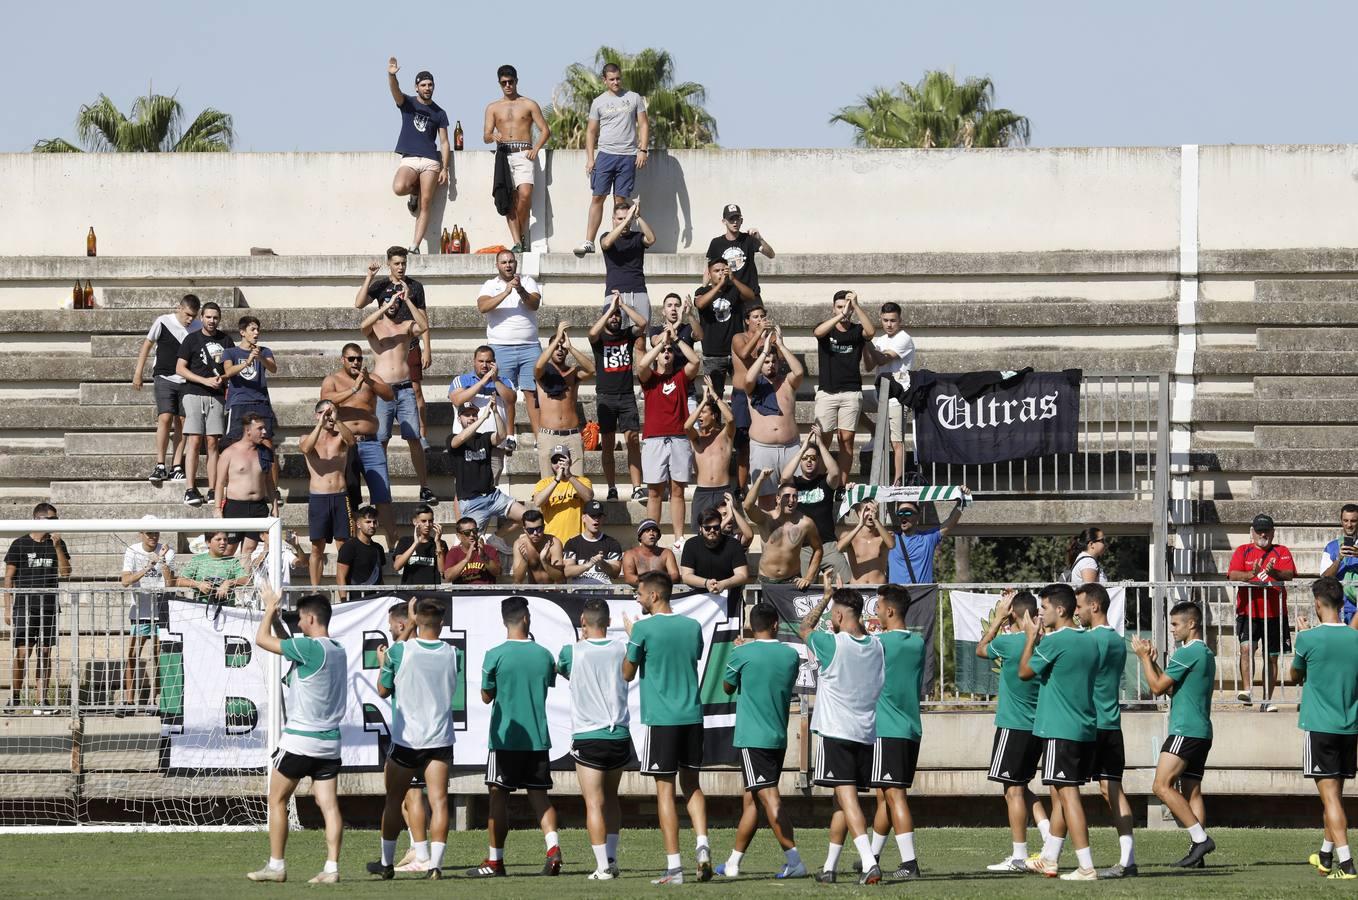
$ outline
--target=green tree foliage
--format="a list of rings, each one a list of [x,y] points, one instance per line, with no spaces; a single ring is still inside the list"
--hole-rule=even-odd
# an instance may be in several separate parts
[[[60,137],[40,140],[34,144],[33,152],[224,152],[229,151],[234,141],[234,135],[231,116],[216,109],[206,108],[185,128],[185,112],[175,96],[149,94],[135,99],[130,116],[126,115],[103,93],[93,104],[82,105],[76,119],[77,146]]]
[[[871,148],[957,148],[1022,146],[1029,141],[1030,120],[1007,109],[993,107],[994,85],[989,77],[970,77],[959,83],[950,73],[929,70],[916,85],[900,83],[895,91],[879,87],[860,97],[857,105],[842,107],[829,121],[846,123],[855,129],[854,142],[856,146]]]

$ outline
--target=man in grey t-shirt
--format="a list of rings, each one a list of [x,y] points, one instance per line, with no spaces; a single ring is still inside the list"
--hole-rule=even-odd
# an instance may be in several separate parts
[[[635,92],[623,90],[621,70],[615,63],[608,63],[601,72],[607,90],[593,100],[589,112],[586,136],[586,174],[590,178],[592,197],[587,219],[586,239],[574,252],[578,257],[595,251],[594,241],[601,225],[604,199],[611,192],[616,199],[630,198],[633,194],[636,171],[645,167],[648,154],[649,130],[646,100]]]

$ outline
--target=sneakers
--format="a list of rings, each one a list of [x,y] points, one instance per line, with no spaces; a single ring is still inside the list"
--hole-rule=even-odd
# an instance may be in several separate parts
[[[562,866],[562,855],[559,846],[553,846],[546,854],[544,865],[540,873],[545,876],[556,876],[560,874]]]
[[[379,876],[383,880],[393,880],[395,870],[393,865],[385,865],[380,861],[370,862],[366,864],[366,869],[368,873]]]
[[[1173,864],[1176,868],[1188,868],[1205,867],[1205,856],[1217,849],[1214,840],[1209,836],[1205,841],[1191,843],[1188,853],[1181,859]]]
[[[837,878],[835,870],[823,870],[816,873],[814,877],[815,883],[828,884],[832,884],[836,883]]]
[[[184,505],[194,508],[201,507],[204,503],[204,498],[196,488],[189,488],[185,493],[183,501]]]
[[[412,246],[408,248],[409,255],[420,255],[421,252],[418,244]]]
[[[511,454],[517,449],[518,443],[515,437],[511,436],[507,436],[501,444],[501,448],[505,454]]]
[[[338,872],[327,872],[323,871],[307,881],[310,884],[334,884],[339,882],[339,876]]]
[[[266,867],[253,872],[247,873],[247,878],[252,881],[259,882],[274,882],[279,883],[286,882],[286,869],[280,869],[276,870]]]
[[[711,856],[710,849],[705,846],[696,848],[697,874],[698,881],[704,883],[711,881],[713,877],[713,867],[711,861]]]
[[[612,880],[615,876],[606,869],[604,870],[596,870],[592,872],[587,876],[587,880]]]
[[[407,209],[411,215],[418,215],[419,197],[419,192],[417,188],[411,192],[407,201]]]
[[[986,870],[991,872],[1022,873],[1029,871],[1024,859],[1011,857],[994,864],[986,866]]]
[[[442,880],[443,876],[441,868],[435,867],[430,867],[427,872],[426,879],[431,880]]]
[[[184,467],[181,465],[174,465],[171,470],[169,480],[172,482],[182,482],[186,480],[186,473]]]
[[[417,857],[415,848],[412,846],[407,849],[405,854],[400,860],[395,863],[395,867],[397,871],[402,871],[404,867],[416,861]]]
[[[1352,859],[1333,867],[1327,876],[1327,880],[1351,880],[1358,879],[1358,874],[1355,870],[1354,864]]]
[[[632,489],[631,498],[634,501],[646,501],[648,493],[647,490],[644,486],[637,486]]]
[[[517,254],[524,252],[523,245],[518,243],[516,243],[510,248],[510,252]]]
[[[665,871],[667,872],[660,877],[651,881],[651,885],[664,886],[675,886],[683,884],[683,872],[682,868],[676,868]]]
[[[620,870],[615,859],[609,859],[606,871],[612,878],[620,878]]]
[[[806,877],[808,873],[803,862],[799,862],[795,864],[785,863],[776,874],[775,878],[780,880]]]
[[[879,884],[882,879],[881,871],[879,866],[875,865],[860,876],[857,883],[860,885],[870,885]]]
[[[431,870],[431,860],[420,861],[411,857],[408,862],[404,860],[393,868],[398,872],[427,872]],[[413,853],[407,856],[413,856]]]
[[[908,861],[903,861],[897,869],[893,872],[892,877],[895,880],[907,880],[921,878],[921,872],[919,868],[917,859]]]
[[[1251,705],[1253,701],[1249,691],[1239,691],[1236,695],[1236,700],[1246,705]]]
[[[1073,881],[1094,881],[1098,880],[1098,874],[1096,870],[1092,868],[1078,868],[1059,876],[1060,880]]]
[[[1112,879],[1128,877],[1134,877],[1138,875],[1138,869],[1135,863],[1124,866],[1120,863],[1098,872],[1098,879]]]
[[[437,506],[439,503],[439,499],[430,488],[426,486],[422,486],[419,495],[419,499],[421,503],[431,506]]]
[[[606,500],[615,501],[619,499],[618,491],[616,486],[610,485],[606,495]]]
[[[1328,875],[1333,865],[1333,853],[1314,852],[1308,858],[1308,863],[1315,868],[1323,875]]]
[[[466,877],[503,877],[507,875],[504,866],[503,860],[493,860],[486,859],[480,866],[468,869],[465,873]]]
[[[586,240],[574,249],[574,254],[578,257],[582,257],[587,254],[594,253],[595,251],[595,247],[592,241]]]
[[[210,506],[214,504],[216,499],[215,496],[215,489],[210,488],[205,495],[205,503]]]
[[[157,463],[153,469],[152,473],[148,477],[148,481],[158,486],[170,477],[166,466],[162,463]]]
[[[1059,872],[1059,863],[1053,860],[1049,860],[1039,855],[1036,859],[1031,857],[1025,861],[1026,871],[1050,877],[1057,877]]]
[[[739,876],[739,867],[734,867],[728,872],[727,864],[722,863],[715,866],[714,871],[717,876],[728,877],[735,877]]]
[[[1272,703],[1265,703],[1260,706],[1260,712],[1267,713],[1274,713],[1279,712],[1279,707]]]

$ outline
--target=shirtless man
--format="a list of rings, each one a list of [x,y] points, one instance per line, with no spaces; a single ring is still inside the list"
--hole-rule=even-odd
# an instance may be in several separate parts
[[[339,547],[351,536],[352,511],[349,506],[345,482],[348,455],[355,444],[354,435],[339,418],[338,411],[333,401],[321,400],[315,405],[315,423],[311,432],[301,438],[299,448],[306,462],[309,474],[308,518],[311,549],[308,565],[311,586],[320,585],[324,564],[326,547],[332,539]]]
[[[565,581],[563,544],[558,537],[546,533],[544,517],[538,509],[527,509],[523,516],[523,533],[513,546],[512,578],[513,584],[559,584]]]
[[[798,491],[790,481],[783,481],[777,488],[775,508],[771,513],[761,509],[758,500],[763,482],[775,473],[767,469],[760,469],[744,502],[744,507],[752,522],[760,529],[763,540],[758,575],[761,584],[794,584],[802,590],[815,581],[822,557],[822,544],[814,522],[798,508]],[[801,552],[804,546],[812,548],[805,576],[801,569]]]
[[[500,210],[506,217],[514,252],[525,252],[529,250],[528,230],[535,176],[534,167],[538,153],[550,138],[551,132],[538,103],[519,94],[517,88],[518,78],[516,69],[510,65],[501,65],[496,73],[503,97],[486,106],[483,130],[484,143],[496,143],[496,153],[507,153],[512,186],[509,210]],[[537,141],[533,140],[534,126],[538,134]]]
[[[577,350],[569,339],[566,322],[561,320],[555,334],[542,351],[534,367],[534,376],[538,386],[539,402],[539,425],[538,454],[541,478],[551,477],[551,449],[557,445],[563,445],[571,451],[571,472],[577,476],[583,475],[583,445],[581,435],[581,423],[577,409],[579,383],[595,375],[594,357]],[[568,357],[573,357],[577,365],[567,367]]]
[[[429,488],[425,452],[429,446],[421,435],[419,414],[409,361],[409,348],[412,338],[416,338],[428,331],[428,320],[425,311],[411,302],[408,290],[403,287],[382,302],[362,321],[361,328],[375,356],[375,374],[389,384],[394,399],[379,398],[376,407],[379,440],[385,453],[390,438],[393,419],[399,420],[402,437],[406,440],[413,468],[420,485],[419,502],[428,505],[437,505],[438,499]]]
[[[851,576],[850,584],[880,585],[888,583],[888,556],[896,541],[895,535],[883,525],[878,517],[878,508],[875,501],[865,501],[860,507],[859,522],[852,530],[840,537],[837,543],[839,549],[847,558]]]
[[[795,414],[796,392],[804,376],[804,368],[783,342],[780,328],[776,327],[764,337],[759,354],[748,369],[740,386],[749,394],[751,413],[750,440],[750,465],[752,471],[769,470],[776,477],[799,452],[798,427]],[[779,485],[766,478],[759,489],[759,499],[765,511],[773,509],[772,497]]]
[[[219,454],[216,479],[219,491],[218,518],[262,518],[278,515],[273,480],[273,451],[263,444],[266,433],[265,419],[257,413],[247,413],[242,420],[242,438]],[[235,544],[240,544],[244,559],[249,559],[260,539],[260,532],[239,532],[228,535],[229,555],[234,552]]]
[[[678,563],[671,549],[659,547],[661,529],[656,519],[643,519],[637,529],[638,545],[629,549],[623,554],[622,565],[622,577],[624,582],[634,587],[638,585],[639,576],[651,571],[665,571],[673,580],[678,581],[680,577]]]
[[[702,514],[708,509],[721,506],[730,488],[729,464],[731,456],[735,426],[732,410],[715,392],[710,377],[703,376],[703,393],[697,406],[685,423],[685,431],[693,448],[696,473],[696,488],[691,503],[692,532],[697,535]]]
[[[376,410],[378,400],[394,401],[395,394],[385,380],[367,370],[362,349],[357,343],[347,343],[341,350],[342,365],[339,370],[327,376],[322,383],[320,399],[334,404],[338,410],[338,420],[346,425],[355,440],[346,476],[350,507],[355,510],[362,504],[358,479],[359,471],[368,486],[370,500],[378,509],[381,526],[390,546],[394,546],[397,538],[395,521],[391,506],[390,482],[385,451],[377,438],[378,425]]]
[[[750,447],[749,443],[751,418],[748,395],[743,388],[746,373],[755,361],[764,341],[772,331],[772,325],[762,301],[756,300],[745,306],[745,331],[733,336],[731,343],[732,359],[732,409],[735,415],[735,433],[734,446],[737,456],[737,485],[742,494],[748,489],[750,465]]]

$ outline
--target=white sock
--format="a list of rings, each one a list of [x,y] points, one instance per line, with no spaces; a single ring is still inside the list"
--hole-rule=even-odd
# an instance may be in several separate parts
[[[553,848],[559,846],[559,837],[557,831],[553,831],[545,833],[545,841],[547,850],[549,851]]]
[[[738,874],[740,862],[745,853],[733,849],[725,865],[725,873],[729,876]]]
[[[1043,819],[1037,823],[1037,827],[1044,842],[1051,838],[1050,819]]]
[[[677,853],[666,855],[666,864],[667,870],[674,870],[682,867],[681,855]]]
[[[411,842],[416,855],[416,860],[420,862],[427,862],[430,858],[430,842],[427,840],[423,841]]]
[[[443,860],[446,848],[446,842],[431,842],[429,862],[431,868],[442,868]]]
[[[1196,823],[1187,829],[1190,839],[1195,843],[1201,843],[1207,839],[1207,834],[1200,823]]]
[[[1092,851],[1090,847],[1076,848],[1076,855],[1078,864],[1081,869],[1093,869],[1092,855]]]
[[[504,854],[503,848],[489,847],[488,850],[488,857],[490,861],[502,861]]]
[[[838,861],[843,848],[843,844],[829,843],[828,846],[826,859],[823,867],[823,871],[831,872],[836,870]]]
[[[794,866],[802,863],[798,849],[795,846],[784,851],[787,864]]]
[[[862,864],[862,871],[866,874],[876,863],[876,857],[872,850],[871,841],[867,834],[854,837],[854,844],[859,853]]]
[[[1340,863],[1346,862],[1351,859],[1349,845],[1346,844],[1338,847],[1336,851],[1337,858]]]
[[[607,859],[614,860],[617,858],[617,851],[620,838],[619,834],[614,833],[606,835],[606,849]]]
[[[1125,867],[1135,864],[1134,853],[1134,839],[1132,835],[1119,836],[1120,860],[1120,864]]]
[[[326,873],[331,873],[338,874],[338,864],[337,860],[327,860],[324,866],[323,871]]]
[[[270,871],[283,871],[285,868],[285,863],[284,859],[271,857],[268,862],[267,867]]]
[[[1024,842],[1013,842],[1012,849],[1011,859],[1024,860],[1028,857],[1028,846],[1026,841]]]
[[[871,848],[874,856],[880,857],[881,853],[885,846],[888,836],[889,835],[880,833],[873,830],[871,840]]]
[[[695,845],[697,849],[710,848],[708,837],[706,834],[696,835]]]
[[[1065,838],[1052,836],[1045,841],[1042,853],[1042,857],[1051,861],[1059,861],[1065,842]]]
[[[903,863],[916,860],[913,832],[897,835],[897,842],[901,857]]]
[[[384,866],[393,864],[396,848],[397,840],[386,840],[384,837],[381,841],[381,862]]]
[[[600,871],[607,869],[608,863],[607,848],[607,844],[591,844],[591,848],[595,856],[596,862],[596,869]]]
[[[1320,853],[1328,853],[1332,854],[1334,852],[1335,846],[1333,842],[1329,840],[1323,840],[1320,849]]]

